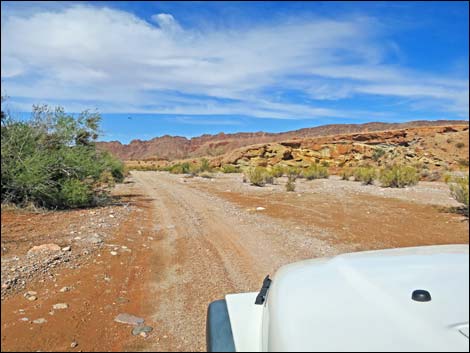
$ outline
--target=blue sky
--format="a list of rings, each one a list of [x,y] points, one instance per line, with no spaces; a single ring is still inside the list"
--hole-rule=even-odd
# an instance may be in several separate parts
[[[468,2],[123,2],[2,2],[1,25],[2,93],[10,96],[4,107],[14,112],[29,112],[33,104],[63,105],[69,113],[96,108],[103,116],[103,140],[119,140],[126,143],[133,139],[146,139],[167,134],[191,137],[206,133],[249,131],[283,131],[332,123],[361,123],[373,121],[391,122],[424,119],[469,119],[468,83],[469,35]]]

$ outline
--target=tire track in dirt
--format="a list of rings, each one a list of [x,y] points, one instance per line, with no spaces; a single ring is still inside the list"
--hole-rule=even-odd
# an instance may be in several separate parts
[[[207,305],[214,300],[223,298],[225,294],[258,290],[262,280],[267,273],[273,274],[280,265],[291,261],[300,255],[284,242],[283,238],[288,234],[288,230],[272,224],[264,219],[261,223],[258,215],[250,215],[245,211],[237,210],[229,211],[222,200],[186,185],[184,180],[165,173],[133,172],[133,177],[149,198],[153,199],[155,221],[158,237],[155,252],[162,255],[154,263],[156,275],[153,290],[156,299],[153,320],[158,323],[157,328],[167,339],[151,343],[145,350],[205,350],[205,325]],[[313,257],[312,251],[302,252],[301,258]],[[306,240],[292,235],[292,239],[302,242]],[[313,242],[310,246],[317,247],[320,243]]]

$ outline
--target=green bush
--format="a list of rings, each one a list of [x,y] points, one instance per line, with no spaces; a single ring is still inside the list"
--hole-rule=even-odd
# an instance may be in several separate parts
[[[375,161],[377,161],[386,153],[384,149],[380,148],[376,148],[378,149],[375,149],[372,155],[372,159]]]
[[[288,176],[289,177],[294,177],[294,180],[302,175],[302,169],[298,168],[300,167],[295,167],[291,166],[286,168],[284,174]]]
[[[181,164],[180,163],[172,165],[169,169],[168,171],[172,174],[188,174],[192,172],[193,170],[190,164],[191,163],[185,162]],[[199,171],[195,172],[196,173]]]
[[[124,165],[106,152],[97,150],[95,144],[98,134],[100,115],[86,111],[75,117],[66,114],[60,107],[53,110],[46,106],[34,106],[31,120],[18,121],[2,113],[1,130],[1,200],[21,206],[32,203],[39,207],[56,208],[80,207],[93,205],[104,197],[115,182],[121,182],[124,177]]]
[[[200,162],[200,172],[210,172],[212,171],[212,167],[210,165],[209,160],[205,159],[207,158],[202,158]]]
[[[359,167],[354,170],[353,174],[355,181],[360,181],[365,185],[373,184],[373,182],[376,178],[377,174],[375,169],[371,167]]]
[[[285,172],[285,168],[281,165],[277,164],[271,168],[271,175],[276,178],[281,177],[283,176]]]
[[[234,165],[226,164],[221,167],[221,171],[224,173],[237,173],[239,172],[239,168],[238,167]]]
[[[263,186],[268,183],[273,183],[273,178],[266,169],[266,168],[257,166],[259,167],[249,168],[246,172],[246,179],[249,180],[252,185],[259,186]]]
[[[417,184],[419,180],[419,174],[416,168],[409,166],[402,166],[396,165],[394,166],[385,168],[381,171],[380,176],[380,181],[383,187],[403,187]]]
[[[450,189],[452,197],[458,202],[463,204],[466,215],[468,216],[469,212],[469,175],[458,177],[452,177],[448,182]]]
[[[308,180],[311,180],[323,178],[328,178],[328,175],[329,176],[327,167],[316,164],[314,164],[303,170],[301,175]]]

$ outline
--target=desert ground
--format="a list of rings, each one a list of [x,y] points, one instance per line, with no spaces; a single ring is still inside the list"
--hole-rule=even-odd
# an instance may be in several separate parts
[[[341,180],[338,176],[310,181],[298,179],[295,192],[285,192],[283,178],[278,178],[275,185],[258,187],[243,183],[241,174],[217,174],[215,178],[190,177],[163,172],[135,171],[113,191],[117,202],[102,208],[54,212],[2,209],[2,264],[1,341],[2,351],[189,351],[204,351],[206,310],[209,303],[230,293],[259,290],[263,279],[268,274],[273,275],[280,266],[296,261],[354,251],[439,244],[468,244],[469,220],[455,210],[458,205],[450,195],[447,185],[439,182],[422,182],[412,187],[393,189]],[[142,317],[153,330],[145,336],[131,334],[132,326],[113,321],[122,312]],[[31,247],[50,243],[58,245],[61,249],[54,252],[31,254]]]

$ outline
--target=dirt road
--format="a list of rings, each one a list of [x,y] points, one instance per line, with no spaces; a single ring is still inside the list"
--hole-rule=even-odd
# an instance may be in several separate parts
[[[27,283],[25,290],[37,290],[39,299],[34,302],[27,302],[21,292],[2,300],[2,351],[20,350],[205,351],[205,324],[207,304],[231,292],[258,291],[265,274],[273,274],[284,264],[305,259],[352,251],[433,244],[468,243],[468,221],[462,216],[451,212],[451,207],[456,206],[445,185],[437,183],[421,183],[416,187],[399,190],[384,189],[336,179],[297,182],[296,192],[285,193],[282,178],[275,184],[261,188],[242,183],[240,174],[218,174],[214,179],[192,178],[160,172],[133,172],[128,182],[117,187],[116,193],[129,200],[132,206],[129,216],[122,216],[121,227],[113,229],[100,248],[89,255],[90,259],[73,271],[59,267],[53,278]],[[131,335],[129,326],[113,322],[114,316],[125,311],[142,317],[155,329],[147,338]],[[60,313],[49,313],[51,305],[58,302],[71,303],[69,308]],[[14,242],[17,227],[13,224],[2,229],[8,236],[9,241]],[[20,319],[25,315],[29,318],[45,317],[48,321],[40,326]],[[61,286],[71,286],[75,289],[67,293],[58,293]],[[72,340],[79,342],[78,347],[69,347]],[[31,227],[38,227],[33,218],[29,218]],[[116,256],[109,255],[112,249],[120,253]]]
[[[160,328],[172,335],[166,347],[150,345],[149,349],[192,350],[205,350],[205,316],[208,303],[229,293],[258,290],[265,275],[274,273],[283,264],[304,259],[337,254],[342,252],[401,246],[468,242],[468,223],[459,216],[443,212],[432,206],[403,200],[404,196],[398,195],[394,199],[362,194],[308,184],[299,186],[299,193],[285,193],[279,185],[269,188],[260,188],[241,183],[238,176],[220,176],[215,179],[189,178],[162,173],[134,172],[132,176],[154,202],[156,231],[160,235],[156,250],[158,267],[154,289],[157,307],[153,318]],[[433,187],[434,203],[451,203],[447,189]],[[409,197],[417,198],[430,190],[417,189]],[[339,180],[339,185],[352,185]]]

